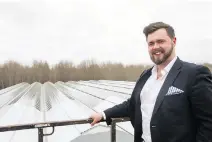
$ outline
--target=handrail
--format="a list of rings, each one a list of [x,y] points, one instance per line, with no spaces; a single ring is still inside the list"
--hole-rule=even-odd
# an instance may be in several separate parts
[[[93,120],[90,118],[86,119],[71,120],[67,121],[54,121],[39,123],[30,123],[26,124],[16,125],[0,126],[0,132],[12,131],[28,129],[33,129],[37,128],[38,130],[38,142],[43,142],[43,137],[46,136],[52,135],[54,132],[55,127],[60,126],[70,125],[81,124],[91,123]],[[112,118],[111,129],[111,142],[116,142],[116,123],[119,122],[129,121],[129,119],[128,117],[124,118],[126,117],[122,118]],[[46,127],[52,127],[52,132],[48,134],[44,134],[43,131],[44,128],[48,128]],[[105,122],[105,120],[101,120],[100,122]]]

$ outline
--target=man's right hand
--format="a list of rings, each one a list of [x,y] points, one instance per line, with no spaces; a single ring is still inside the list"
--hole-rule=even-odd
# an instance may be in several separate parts
[[[102,113],[94,113],[89,117],[93,119],[93,123],[92,121],[91,126],[93,126],[98,123],[103,119],[103,117]]]

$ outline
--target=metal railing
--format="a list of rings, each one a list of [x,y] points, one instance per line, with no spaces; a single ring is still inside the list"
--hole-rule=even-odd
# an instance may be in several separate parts
[[[43,140],[45,136],[49,136],[53,134],[55,129],[55,127],[60,126],[71,125],[82,124],[91,123],[93,120],[89,118],[89,119],[74,120],[66,121],[58,121],[42,123],[33,123],[18,125],[3,126],[0,126],[0,132],[12,131],[28,129],[38,129],[38,142],[43,142]],[[116,142],[116,123],[119,122],[129,121],[129,118],[112,118],[112,122],[110,128],[111,126],[111,142]],[[52,128],[52,132],[47,134],[44,134],[43,131],[44,128],[48,128],[46,127],[50,127]],[[103,121],[99,121],[101,122],[105,122],[104,119]]]

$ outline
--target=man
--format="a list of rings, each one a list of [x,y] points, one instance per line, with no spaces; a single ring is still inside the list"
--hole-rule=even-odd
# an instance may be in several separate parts
[[[174,29],[168,24],[161,22],[151,23],[151,24],[144,28],[144,32],[148,45],[148,49],[151,60],[155,63],[155,66],[143,72],[137,82],[133,91],[130,99],[120,104],[106,110],[102,113],[97,113],[90,115],[93,120],[91,124],[92,126],[105,118],[107,123],[109,126],[111,122],[111,118],[120,117],[130,117],[130,120],[134,128],[134,142],[141,142],[143,141],[148,142],[212,142],[212,75],[208,68],[204,66],[182,61],[177,57],[175,52],[176,40]],[[191,52],[187,54],[192,54],[192,50]]]

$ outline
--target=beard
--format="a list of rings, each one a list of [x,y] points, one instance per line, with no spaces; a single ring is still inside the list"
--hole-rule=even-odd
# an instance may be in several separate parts
[[[161,47],[152,51],[150,54],[150,57],[153,62],[157,65],[159,65],[165,62],[171,55],[173,51],[174,46],[172,44],[171,47],[167,52],[162,48]],[[158,52],[161,52],[161,55],[158,56],[154,54]]]

